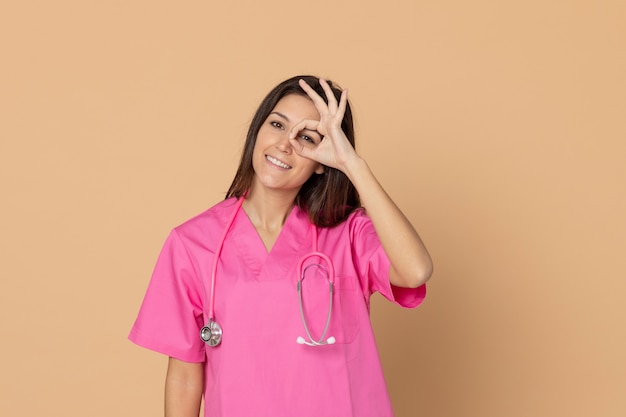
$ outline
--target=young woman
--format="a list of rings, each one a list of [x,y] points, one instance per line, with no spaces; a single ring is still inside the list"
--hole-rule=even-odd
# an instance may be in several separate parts
[[[375,292],[404,307],[417,307],[425,297],[425,283],[432,274],[432,261],[417,232],[380,185],[364,160],[355,152],[353,121],[346,93],[328,81],[311,76],[300,76],[283,81],[264,98],[252,121],[239,167],[225,200],[173,230],[164,245],[130,339],[137,344],[169,356],[165,395],[165,417],[198,416],[203,395],[205,416],[389,417],[393,415],[369,319],[369,297]]]

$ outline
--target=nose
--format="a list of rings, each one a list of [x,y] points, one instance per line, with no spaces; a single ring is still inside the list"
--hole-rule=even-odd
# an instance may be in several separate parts
[[[290,142],[289,141],[289,135],[286,131],[284,134],[282,134],[278,141],[276,145],[277,149],[282,152],[287,154],[291,154],[292,151],[292,147]]]

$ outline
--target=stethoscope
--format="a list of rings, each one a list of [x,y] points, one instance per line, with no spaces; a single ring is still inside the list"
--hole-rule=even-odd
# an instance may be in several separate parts
[[[334,290],[334,281],[335,275],[333,262],[328,256],[318,251],[318,237],[316,225],[311,224],[312,240],[312,251],[302,257],[298,263],[297,270],[298,279],[297,286],[298,300],[301,319],[308,339],[308,341],[302,336],[297,337],[296,343],[311,346],[317,346],[330,345],[335,343],[335,338],[331,336],[324,340],[330,325]],[[302,286],[307,270],[315,267],[323,275],[328,282],[329,286],[329,306],[325,326],[319,339],[315,340],[311,334],[305,318],[302,295]],[[215,284],[218,261],[227,235],[244,201],[243,195],[238,201],[219,241],[214,255],[211,273],[211,279],[208,312],[208,323],[200,330],[200,337],[208,346],[215,347],[221,343],[223,333],[222,328],[216,321],[214,316]],[[328,266],[326,267],[319,263],[312,263],[304,267],[304,265],[311,257],[317,257],[322,259]]]

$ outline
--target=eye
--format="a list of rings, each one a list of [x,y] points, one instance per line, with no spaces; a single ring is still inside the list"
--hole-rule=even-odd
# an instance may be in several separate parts
[[[271,125],[276,128],[280,129],[284,128],[283,127],[282,123],[281,123],[277,121],[274,121],[270,122]]]
[[[301,137],[300,138],[310,143],[315,144],[315,143],[314,139],[307,135],[303,134],[299,136]]]

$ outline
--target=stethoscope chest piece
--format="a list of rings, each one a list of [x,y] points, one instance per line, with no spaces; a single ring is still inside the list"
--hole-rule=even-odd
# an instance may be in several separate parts
[[[209,318],[207,325],[202,328],[200,332],[200,336],[203,341],[212,347],[219,345],[222,339],[222,329],[220,325],[216,322]]]

